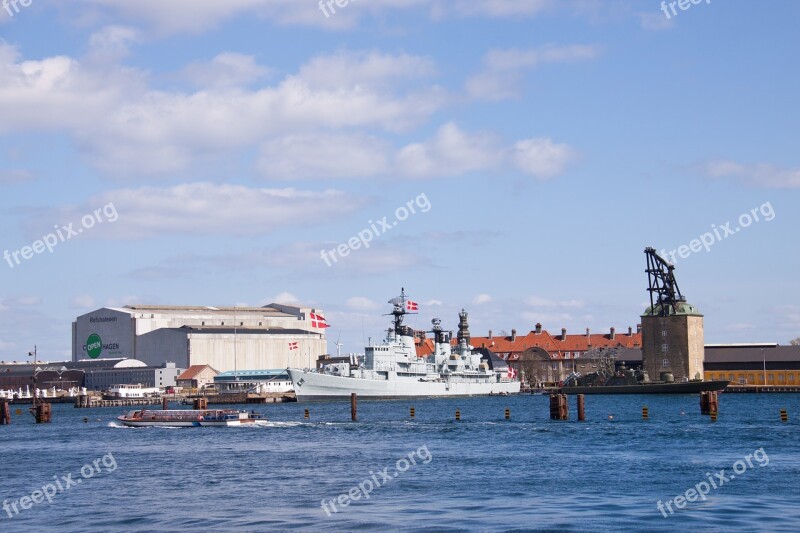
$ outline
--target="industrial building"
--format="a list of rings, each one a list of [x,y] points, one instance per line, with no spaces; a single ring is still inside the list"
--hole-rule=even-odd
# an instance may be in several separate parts
[[[177,367],[186,369],[194,365],[209,365],[221,372],[243,368],[254,369],[267,369],[292,367],[311,367],[318,356],[327,352],[325,330],[328,326],[321,309],[273,303],[263,307],[230,307],[135,305],[102,308],[77,317],[72,328],[72,361],[85,359],[128,358],[139,360],[148,366],[158,367],[173,361]]]
[[[111,385],[124,384],[141,384],[147,387],[170,387],[175,385],[175,378],[183,371],[173,363],[167,362],[159,367],[149,366],[140,361],[129,359],[105,359],[58,362],[39,362],[36,366],[36,389],[54,389],[64,391],[83,387],[93,391],[107,390]],[[34,363],[10,363],[0,362],[0,390],[33,389],[33,381]]]

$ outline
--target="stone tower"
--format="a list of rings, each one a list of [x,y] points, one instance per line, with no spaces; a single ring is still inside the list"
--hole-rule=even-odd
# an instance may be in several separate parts
[[[660,304],[648,308],[642,316],[642,348],[643,366],[652,380],[659,380],[662,372],[671,372],[677,382],[702,378],[704,359],[704,333],[703,316],[696,307],[685,302],[679,302],[674,311],[671,307],[667,315],[661,314]]]
[[[675,267],[659,256],[653,248],[647,248],[647,269],[651,304],[642,316],[642,348],[643,366],[652,380],[661,380],[661,374],[667,372],[672,373],[676,381],[697,380],[703,379],[704,362],[704,335],[703,316],[696,307],[688,303],[681,293],[674,275]]]

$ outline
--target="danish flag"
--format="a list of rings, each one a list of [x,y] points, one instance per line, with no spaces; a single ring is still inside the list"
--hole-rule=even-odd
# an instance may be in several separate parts
[[[314,328],[322,328],[322,329],[330,327],[326,322],[326,319],[322,316],[314,313],[310,313],[311,326]]]
[[[516,378],[517,372],[516,370],[509,366],[508,369],[507,375],[508,379],[512,379]]]
[[[299,348],[298,343],[299,342],[289,342],[289,350],[295,350]]]
[[[418,303],[410,300],[406,301],[406,310],[413,311],[417,311],[418,309]]]

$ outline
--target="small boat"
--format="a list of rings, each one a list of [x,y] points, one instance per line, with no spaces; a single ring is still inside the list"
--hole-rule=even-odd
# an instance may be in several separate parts
[[[153,426],[172,427],[210,427],[237,426],[251,424],[265,420],[263,416],[257,413],[244,410],[222,409],[214,410],[148,410],[144,409],[129,412],[116,418],[123,424],[132,427],[149,427]]]

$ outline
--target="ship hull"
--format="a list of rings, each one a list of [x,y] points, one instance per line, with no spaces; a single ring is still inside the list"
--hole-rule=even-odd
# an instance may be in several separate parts
[[[568,394],[686,394],[713,391],[724,391],[730,382],[719,380],[717,381],[695,381],[675,383],[652,383],[648,384],[580,386],[563,387],[559,389],[559,393]]]
[[[399,380],[375,380],[316,373],[299,370],[289,369],[290,374],[298,402],[332,400],[349,398],[352,393],[356,393],[359,398],[372,399],[396,399],[420,397],[460,397],[517,394],[520,390],[520,381],[492,382],[458,382]]]

